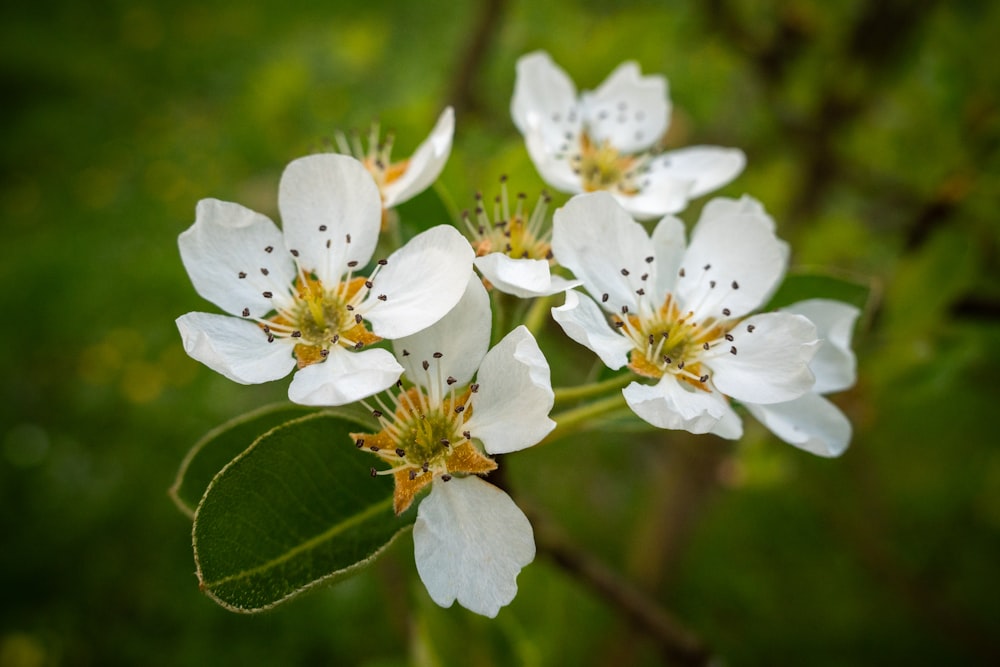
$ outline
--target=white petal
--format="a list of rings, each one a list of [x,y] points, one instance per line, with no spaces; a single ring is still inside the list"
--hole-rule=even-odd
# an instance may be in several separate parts
[[[713,372],[713,383],[721,392],[740,401],[763,404],[789,401],[811,390],[815,379],[808,366],[820,343],[816,335],[816,328],[807,318],[787,313],[776,312],[756,315],[745,320],[730,332],[734,340],[721,344],[701,357]]]
[[[464,293],[471,274],[474,253],[469,243],[455,228],[448,225],[439,225],[419,234],[393,253],[375,278],[369,297],[358,310],[372,323],[372,332],[384,338],[393,339],[413,334],[436,322],[455,306]],[[376,297],[385,295],[384,301]]]
[[[551,273],[549,262],[545,260],[529,259],[514,259],[502,253],[492,253],[474,259],[474,264],[493,287],[505,293],[522,298],[530,298],[540,296],[547,296],[563,292],[579,285],[581,281],[567,280]]]
[[[514,91],[511,102],[511,112],[514,123],[522,134],[527,136],[530,130],[537,132],[545,153],[551,154],[576,149],[583,118],[578,106],[576,88],[566,72],[557,65],[546,52],[537,51],[518,58]],[[568,142],[567,148],[562,150],[562,145]]]
[[[691,196],[690,192],[693,185],[691,181],[677,178],[673,173],[653,169],[644,175],[641,189],[637,194],[629,195],[614,191],[610,192],[628,213],[639,220],[647,221],[664,215],[678,213],[686,207]]]
[[[854,385],[856,378],[856,358],[851,348],[851,341],[854,324],[860,313],[859,309],[847,303],[826,299],[813,299],[791,304],[782,311],[803,315],[812,321],[817,327],[817,334],[824,342],[810,363],[810,368],[817,379],[812,391],[821,394],[844,390]]]
[[[569,338],[593,351],[605,365],[615,371],[628,363],[628,353],[634,345],[626,338],[612,329],[605,315],[592,299],[573,290],[567,292],[564,305],[553,308],[550,313]]]
[[[193,312],[177,318],[176,323],[181,335],[185,352],[194,359],[234,381],[243,384],[255,384],[275,380],[286,376],[296,364],[292,354],[292,346],[286,343],[287,339],[274,339],[274,343],[268,343],[268,337],[259,326],[252,322],[222,315]]]
[[[666,294],[674,292],[678,278],[678,274],[686,249],[686,237],[684,224],[681,220],[673,216],[666,216],[656,226],[651,237],[654,249],[656,270],[655,275],[655,288],[653,294],[653,299],[664,299]]]
[[[307,366],[296,372],[289,387],[289,399],[296,403],[314,406],[336,406],[345,405],[376,394],[392,386],[399,378],[403,370],[391,353],[383,349],[375,348],[354,352],[335,345],[325,361]]]
[[[644,288],[647,292],[655,282],[656,265],[645,260],[654,257],[653,243],[644,228],[633,220],[608,193],[596,192],[575,197],[554,213],[552,244],[553,253],[559,264],[570,269],[592,295],[599,298],[607,292],[609,299],[602,306],[610,312],[619,312],[623,305],[634,311],[637,301],[637,289]],[[650,274],[645,282],[641,278],[642,274]]]
[[[387,209],[398,205],[410,199],[423,191],[437,179],[448,160],[452,146],[455,121],[453,107],[447,107],[440,115],[435,126],[427,139],[421,143],[410,158],[405,171],[394,181],[383,188],[383,206]]]
[[[471,396],[472,416],[466,423],[466,428],[482,443],[489,454],[501,454],[520,450],[535,444],[547,435],[557,424],[547,417],[554,404],[554,394],[551,386],[549,365],[530,332],[522,325],[514,329],[485,355],[477,376],[478,390]]]
[[[758,200],[745,194],[738,199],[726,197],[716,197],[708,201],[702,209],[701,217],[707,218],[740,215],[752,215],[766,222],[772,232],[776,232],[776,225],[773,219]]]
[[[249,309],[249,316],[260,317],[273,310],[271,299],[262,295],[267,291],[277,294],[287,293],[295,277],[295,263],[285,248],[280,230],[269,218],[237,204],[206,198],[197,204],[195,224],[180,234],[178,241],[182,261],[199,295],[232,314],[241,316],[245,308]]]
[[[435,480],[430,494],[419,506],[413,532],[416,565],[419,575],[432,599],[441,607],[450,607],[454,601],[473,612],[492,618],[515,597],[517,590],[516,579],[520,570],[534,560],[535,549],[531,525],[523,513],[506,493],[477,477],[465,477],[447,481]]]
[[[835,457],[841,455],[846,449],[850,441],[852,430],[850,422],[842,412],[828,400],[811,392],[789,402],[766,405],[745,404],[750,413],[777,436],[786,442],[804,450],[823,457]]]
[[[393,348],[409,379],[425,388],[437,389],[439,397],[443,388],[436,385],[439,378],[443,381],[450,376],[454,378],[456,386],[464,386],[470,382],[488,349],[491,335],[491,312],[488,294],[477,276],[473,275],[468,280],[466,290],[458,304],[439,321],[418,333],[394,340]],[[429,364],[428,370],[424,371],[421,364],[425,361]],[[441,358],[435,358],[435,353],[441,353]]]
[[[707,318],[727,319],[742,316],[760,306],[776,288],[784,274],[787,261],[787,244],[777,238],[772,231],[773,223],[765,216],[752,213],[718,214],[718,209],[708,208],[702,215],[694,230],[682,265],[686,275],[678,280],[677,289],[685,308],[694,311],[696,320]]]
[[[563,135],[555,145],[546,140],[542,123],[538,114],[530,113],[524,135],[527,150],[532,161],[540,175],[547,184],[559,191],[574,194],[584,191],[581,176],[575,172],[569,158],[571,150],[579,145],[579,137]]]
[[[670,375],[666,375],[655,385],[646,385],[633,382],[622,390],[629,407],[642,419],[659,428],[686,430],[695,434],[713,433],[729,439],[737,439],[743,434],[740,420],[723,396],[718,393],[697,389],[685,382],[680,382]]]
[[[620,64],[596,90],[582,95],[590,136],[597,143],[606,140],[615,148],[624,153],[634,153],[647,149],[658,141],[666,130],[669,119],[670,109],[666,79],[659,75],[642,76],[638,65],[631,61]]]
[[[357,261],[360,268],[368,263],[374,250],[381,225],[382,199],[373,178],[360,162],[351,157],[337,154],[316,154],[294,160],[284,169],[279,188],[279,203],[287,248],[299,253],[299,264],[308,271],[314,271],[324,285],[333,285],[346,271],[348,261]]]
[[[695,198],[719,188],[734,180],[744,169],[746,162],[745,154],[739,149],[710,146],[695,146],[666,152],[655,159],[651,166],[650,173],[663,172],[678,180],[687,181],[692,184],[688,194],[689,198]]]

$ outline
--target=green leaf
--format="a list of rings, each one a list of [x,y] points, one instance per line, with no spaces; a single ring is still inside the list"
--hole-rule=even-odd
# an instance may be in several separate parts
[[[236,612],[263,611],[322,582],[335,582],[370,562],[413,522],[413,512],[396,518],[393,509],[393,482],[389,476],[372,478],[369,470],[377,459],[357,450],[348,433],[372,428],[346,410],[331,410],[294,420],[263,435],[214,477],[199,505],[194,518],[193,546],[200,587],[221,605]]]
[[[316,409],[285,403],[270,405],[237,417],[209,432],[194,445],[182,462],[175,480],[169,491],[169,495],[182,512],[192,518],[199,502],[212,479],[222,468],[250,446],[259,436],[277,426],[316,411]]]
[[[864,312],[872,295],[873,289],[872,285],[828,274],[818,273],[792,273],[787,276],[782,284],[766,306],[765,311],[785,307],[802,300],[821,298],[842,301],[856,306]]]

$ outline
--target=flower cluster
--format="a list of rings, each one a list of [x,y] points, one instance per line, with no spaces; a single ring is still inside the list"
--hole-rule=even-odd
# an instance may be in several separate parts
[[[182,260],[198,293],[229,314],[189,313],[176,320],[186,353],[228,378],[246,384],[274,381],[297,369],[287,391],[291,401],[315,407],[362,403],[379,428],[349,435],[356,448],[375,456],[372,476],[391,476],[397,515],[418,504],[413,533],[416,568],[433,601],[448,607],[454,602],[491,618],[514,598],[518,574],[536,555],[531,525],[508,493],[482,479],[499,466],[495,457],[534,446],[559,426],[549,415],[555,403],[548,362],[529,327],[495,318],[490,305],[504,295],[535,300],[545,315],[552,297],[566,295],[550,314],[566,336],[592,351],[611,370],[629,369],[615,388],[635,415],[654,427],[741,438],[741,407],[783,440],[820,456],[839,456],[850,442],[850,422],[824,395],[850,387],[856,378],[850,335],[859,310],[847,304],[818,298],[760,313],[785,277],[790,250],[761,204],[750,196],[711,199],[689,234],[676,214],[692,199],[727,184],[742,171],[746,157],[737,149],[704,146],[664,151],[671,106],[664,77],[642,75],[634,62],[622,63],[596,90],[578,94],[569,76],[542,51],[520,58],[510,113],[543,180],[572,197],[549,217],[551,198],[545,194],[531,207],[523,194],[511,199],[504,178],[499,193],[490,203],[478,194],[475,209],[416,235],[385,258],[373,258],[381,228],[395,223],[390,210],[435,182],[451,152],[455,118],[449,107],[410,159],[392,162],[392,138],[381,139],[376,125],[365,148],[358,136],[336,135],[339,151],[292,160],[282,175],[277,198],[283,226],[237,204],[208,199],[198,203],[195,223],[178,238]]]

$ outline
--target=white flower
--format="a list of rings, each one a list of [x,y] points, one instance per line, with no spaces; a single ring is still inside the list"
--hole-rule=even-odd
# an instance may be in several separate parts
[[[383,142],[380,138],[378,124],[373,124],[369,137],[368,148],[364,149],[358,136],[353,134],[350,141],[341,131],[335,134],[340,153],[351,155],[360,160],[373,176],[381,194],[383,209],[391,209],[421,193],[437,179],[446,164],[451,150],[455,125],[453,108],[447,107],[440,115],[428,138],[420,144],[411,157],[394,163],[390,160],[394,139],[390,134]]]
[[[475,266],[491,286],[504,293],[524,298],[552,295],[576,287],[580,281],[570,281],[552,273],[553,262],[550,244],[550,230],[546,228],[546,215],[549,197],[543,193],[530,215],[526,215],[524,208],[525,194],[519,193],[513,212],[510,207],[506,181],[505,177],[501,181],[501,194],[494,200],[494,212],[491,219],[481,195],[477,193],[477,204],[474,220],[467,211],[463,215],[463,220],[470,235],[476,253]]]
[[[477,278],[472,278],[460,303],[439,322],[418,334],[393,341],[395,353],[413,387],[392,397],[390,406],[380,399],[374,413],[383,429],[375,434],[352,434],[358,447],[373,452],[392,467],[381,473],[392,474],[395,482],[395,508],[398,514],[408,509],[417,493],[430,484],[430,494],[419,506],[413,534],[417,569],[433,601],[444,607],[456,601],[473,612],[492,617],[515,597],[517,573],[534,559],[535,548],[530,523],[505,492],[477,477],[498,467],[486,454],[509,453],[536,444],[556,426],[548,417],[554,401],[548,365],[531,333],[520,325],[487,352],[490,335],[490,307],[486,290]]]
[[[817,380],[811,391],[792,401],[764,405],[745,403],[749,412],[776,435],[790,444],[820,456],[835,457],[843,453],[849,444],[852,431],[850,422],[842,412],[822,395],[850,388],[856,381],[856,358],[850,346],[854,324],[860,312],[856,307],[842,302],[824,299],[813,299],[792,304],[782,310],[806,316],[813,322],[823,343],[809,365]]]
[[[671,106],[664,76],[642,76],[636,62],[624,62],[594,91],[586,91],[579,97],[572,81],[545,51],[523,55],[518,61],[514,95],[511,104],[512,119],[525,138],[530,157],[544,180],[558,190],[571,193],[607,191],[633,216],[645,220],[681,211],[689,200],[726,185],[742,171],[746,156],[738,149],[700,146],[659,153],[659,143],[667,131]]]
[[[790,313],[749,314],[765,302],[783,277],[789,249],[774,235],[774,224],[756,201],[747,197],[738,200],[716,198],[707,204],[686,248],[682,221],[668,215],[659,222],[651,237],[605,192],[577,196],[555,214],[552,248],[559,262],[570,269],[600,303],[575,291],[567,292],[566,304],[551,311],[568,336],[594,351],[610,369],[627,366],[638,375],[653,380],[654,384],[632,383],[622,391],[628,404],[637,415],[654,426],[738,438],[743,428],[728,399],[764,405],[794,400],[810,390],[815,380],[808,366],[818,346],[816,327],[806,317]]]
[[[472,253],[465,239],[450,226],[438,226],[418,235],[386,260],[380,260],[367,278],[356,274],[370,261],[378,237],[381,215],[380,197],[371,176],[358,161],[345,155],[312,155],[291,162],[282,174],[278,200],[284,226],[280,231],[269,218],[236,204],[207,198],[198,203],[195,223],[178,237],[182,260],[198,293],[235,317],[204,313],[189,313],[176,319],[187,354],[236,382],[252,384],[278,379],[299,367],[289,388],[289,399],[307,405],[343,405],[386,389],[397,380],[403,369],[387,349],[362,349],[382,339],[407,336],[434,323],[457,303],[472,272]]]

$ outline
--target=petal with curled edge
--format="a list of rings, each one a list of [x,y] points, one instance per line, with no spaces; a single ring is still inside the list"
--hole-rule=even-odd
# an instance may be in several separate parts
[[[623,394],[630,408],[641,418],[656,427],[688,431],[695,434],[713,433],[729,439],[738,439],[742,434],[742,427],[739,418],[722,395],[717,392],[700,389],[667,374],[656,385],[647,385],[634,382],[623,389]]]
[[[314,406],[337,406],[349,404],[388,389],[398,380],[403,370],[391,353],[386,350],[377,348],[358,351],[350,351],[338,346],[333,346],[325,361],[309,365],[296,372],[288,391],[289,399],[298,404]]]
[[[177,318],[176,324],[181,335],[185,351],[189,356],[228,378],[242,384],[256,384],[275,380],[286,376],[296,364],[289,339],[277,338],[269,344],[267,335],[256,323],[224,315],[193,312]]]
[[[382,187],[383,206],[388,209],[403,203],[425,190],[437,179],[448,160],[452,146],[455,122],[453,109],[449,106],[440,115],[428,138],[421,143],[407,162],[405,171],[395,180]]]
[[[517,588],[516,579],[522,568],[531,563],[535,555],[535,547],[531,525],[523,513],[505,492],[477,477],[470,476],[448,480],[435,479],[431,492],[420,504],[413,530],[416,568],[431,598],[441,607],[449,607],[456,601],[470,611],[492,618],[516,596]]]
[[[843,390],[853,386],[856,380],[856,358],[851,346],[852,335],[855,322],[861,311],[857,307],[843,302],[827,299],[812,299],[791,304],[781,311],[805,316],[816,325],[818,337],[822,339],[823,343],[810,363],[810,368],[816,377],[816,382],[811,391],[820,394],[830,393]]]
[[[493,287],[502,292],[522,298],[528,298],[553,295],[573,288],[579,285],[580,281],[566,279],[551,273],[549,261],[537,259],[514,259],[502,253],[491,253],[474,259],[474,264]]]
[[[480,366],[477,378],[478,390],[471,395],[472,415],[465,426],[490,454],[501,454],[520,450],[536,444],[557,426],[548,416],[554,404],[554,394],[551,383],[549,366],[535,339],[525,326],[521,325],[509,333],[487,353]]]
[[[629,340],[612,329],[605,315],[592,299],[574,290],[569,290],[566,294],[566,299],[564,305],[551,309],[551,314],[567,336],[594,352],[606,366],[615,371],[628,363],[628,352],[634,347]]]

